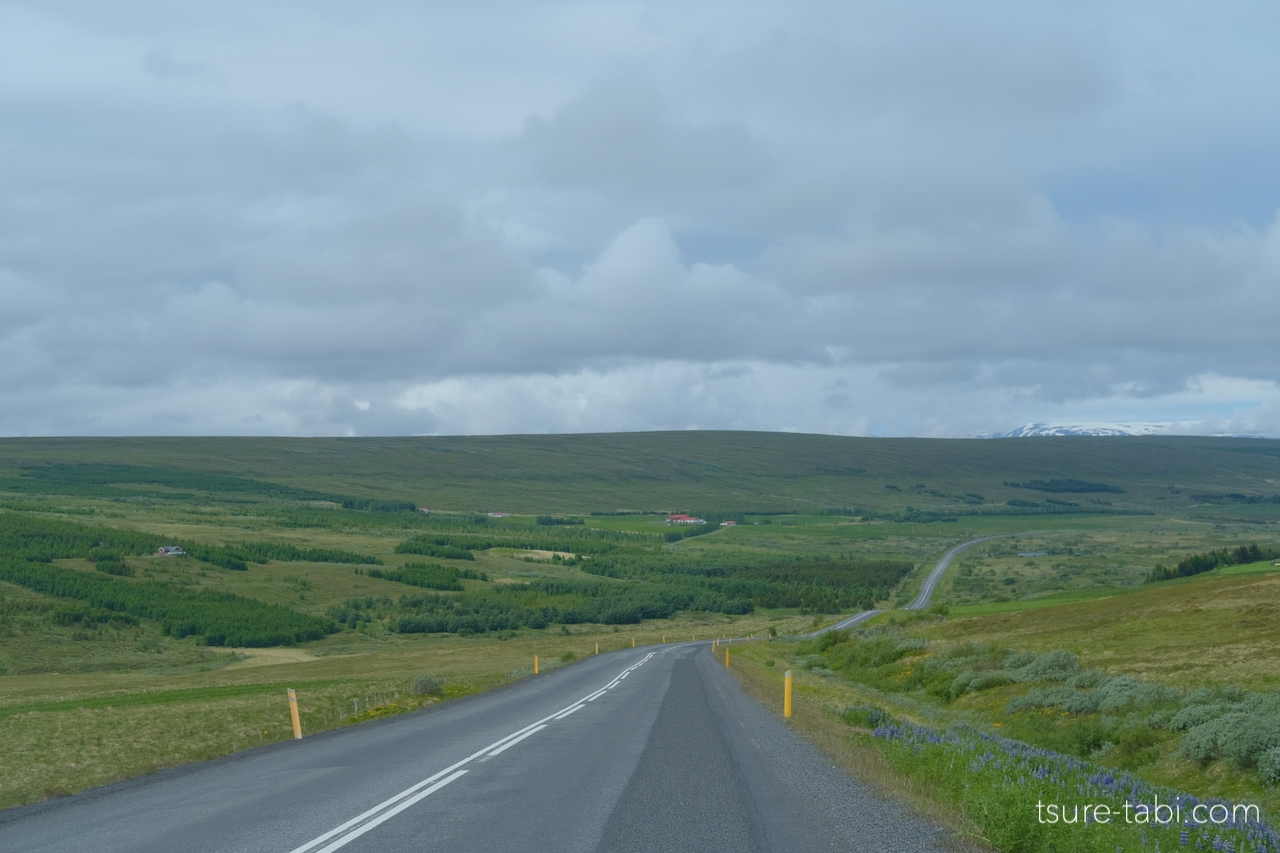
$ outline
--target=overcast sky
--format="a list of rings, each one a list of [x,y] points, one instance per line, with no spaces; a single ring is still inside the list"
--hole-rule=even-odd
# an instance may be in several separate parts
[[[0,1],[0,434],[440,434],[726,428],[878,435],[961,436],[1001,432],[1032,421],[1165,423],[1174,432],[1280,435],[1280,9],[1274,2],[668,2],[170,2],[166,0]]]

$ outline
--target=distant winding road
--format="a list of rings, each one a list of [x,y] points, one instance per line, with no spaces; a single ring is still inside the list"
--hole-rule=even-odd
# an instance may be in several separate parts
[[[273,745],[40,804],[0,812],[0,850],[39,853],[92,850],[98,853],[335,853],[352,853],[628,851],[634,853],[724,853],[877,850],[911,853],[943,849],[944,831],[850,779],[770,712],[748,698],[703,642],[603,654],[490,692],[411,714]]]
[[[1006,534],[983,537],[965,542],[952,548],[945,553],[926,578],[919,593],[913,601],[904,608],[908,610],[920,610],[929,606],[931,597],[937,584],[955,556],[964,550],[981,542],[1004,537]],[[829,631],[853,627],[884,612],[880,610],[866,610],[848,617],[834,624],[815,632],[801,636],[810,637]]]

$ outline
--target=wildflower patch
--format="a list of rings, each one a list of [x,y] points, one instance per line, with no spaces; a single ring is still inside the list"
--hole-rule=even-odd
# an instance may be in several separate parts
[[[1191,795],[1150,784],[1128,773],[1104,769],[1078,757],[963,727],[943,731],[895,721],[877,728],[871,733],[892,765],[909,777],[930,786],[938,795],[960,806],[985,839],[999,849],[1027,851],[1076,850],[1118,851],[1186,847],[1197,849],[1280,853],[1280,835],[1263,820],[1258,805],[1219,799],[1202,800]],[[860,709],[849,716],[863,720],[870,716]]]

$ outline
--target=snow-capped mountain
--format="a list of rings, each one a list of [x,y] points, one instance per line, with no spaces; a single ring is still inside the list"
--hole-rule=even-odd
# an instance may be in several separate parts
[[[1170,425],[1166,423],[1088,423],[1066,424],[1032,423],[1007,432],[997,434],[993,437],[1011,438],[1016,437],[1074,436],[1135,436],[1154,435],[1164,433]]]

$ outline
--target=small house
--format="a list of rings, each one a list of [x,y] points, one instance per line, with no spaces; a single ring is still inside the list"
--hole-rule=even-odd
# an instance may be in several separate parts
[[[157,556],[163,556],[167,557],[174,556],[180,556],[185,555],[185,551],[180,546],[161,546],[157,551]]]

